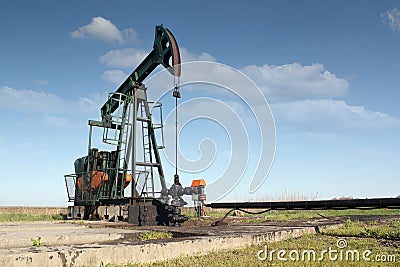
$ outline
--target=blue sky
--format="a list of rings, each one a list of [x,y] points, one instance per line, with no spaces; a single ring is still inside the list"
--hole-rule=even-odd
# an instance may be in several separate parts
[[[257,192],[249,195],[248,188],[251,177],[247,176],[222,200],[263,200],[299,196],[321,199],[346,196],[361,197],[389,197],[399,195],[400,176],[400,126],[399,89],[400,5],[398,1],[258,1],[244,5],[242,1],[219,2],[207,1],[192,3],[186,1],[166,2],[155,5],[122,1],[71,1],[65,2],[43,1],[1,1],[0,6],[0,107],[2,123],[0,134],[1,181],[0,194],[0,205],[41,205],[56,206],[67,205],[63,175],[73,172],[73,161],[86,153],[88,132],[87,119],[99,119],[101,106],[106,99],[107,93],[113,91],[151,49],[156,25],[162,23],[174,33],[185,61],[207,60],[232,66],[250,77],[260,88],[271,107],[276,122],[276,148],[275,159],[269,176]],[[198,142],[207,137],[221,143],[218,152],[227,150],[226,132],[216,124],[198,121],[181,132],[181,147],[183,154],[192,159],[199,157]],[[200,88],[197,93],[188,90],[185,97],[213,97],[235,106],[240,100]],[[212,181],[226,162],[224,155],[217,157],[209,171],[197,175]],[[250,157],[249,168],[254,167],[253,156],[259,149],[259,140],[249,129],[249,138],[253,153]],[[163,97],[167,111],[172,108],[173,98]],[[172,177],[173,171],[165,161],[166,169]]]

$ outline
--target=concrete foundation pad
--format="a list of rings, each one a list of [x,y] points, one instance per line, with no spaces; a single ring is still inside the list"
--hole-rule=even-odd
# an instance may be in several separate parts
[[[270,222],[255,224],[232,224],[223,226],[211,227],[198,226],[194,227],[136,227],[121,223],[111,223],[84,225],[79,225],[67,223],[30,223],[0,224],[0,237],[1,241],[0,256],[0,266],[99,266],[103,264],[125,264],[131,262],[149,262],[174,258],[187,255],[202,255],[214,252],[261,244],[318,232],[320,228],[329,227],[338,227],[339,221],[320,219],[308,221],[280,223]],[[151,241],[140,241],[137,237],[141,232],[150,230],[159,231],[170,231],[175,238]],[[33,247],[30,238],[36,238],[38,234],[42,235],[42,240],[47,246]],[[14,238],[20,242],[10,241]],[[5,242],[9,243],[5,246]]]
[[[127,230],[115,228],[92,228],[87,225],[60,223],[42,223],[0,223],[0,249],[32,247],[33,243],[32,239],[37,240],[40,236],[40,242],[46,244],[46,246],[52,246],[78,244],[96,243],[103,242],[108,242],[139,235],[140,231],[138,230]]]
[[[184,239],[183,241],[179,239],[137,242],[120,242],[112,244],[93,244],[66,246],[55,246],[3,249],[0,250],[0,265],[5,266],[98,266],[102,263],[121,264],[131,262],[149,262],[159,260],[164,260],[187,255],[200,255],[218,251],[239,248],[252,245],[260,244],[266,241],[275,241],[300,236],[306,233],[314,233],[315,229],[311,226],[306,228],[288,229],[279,231],[258,233],[257,235],[247,234],[239,234],[224,236],[198,236]]]

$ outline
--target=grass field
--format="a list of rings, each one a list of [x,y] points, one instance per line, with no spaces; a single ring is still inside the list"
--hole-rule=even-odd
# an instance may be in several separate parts
[[[319,211],[313,210],[307,210],[287,211],[283,210],[269,211],[260,215],[256,215],[246,214],[239,211],[237,218],[243,217],[244,222],[251,222],[274,221],[286,221],[296,219],[302,219],[321,218],[321,216],[328,217],[338,217],[358,215],[400,215],[400,209],[378,209],[372,210],[348,209],[346,210],[323,210]],[[213,210],[209,209],[206,214],[212,218],[220,218],[224,216],[230,209],[217,209]],[[257,212],[261,210],[248,210],[253,212]],[[190,210],[186,211],[190,214]]]
[[[64,218],[63,214],[66,214],[67,210],[66,208],[56,207],[10,207],[0,206],[0,222],[5,222],[28,221],[46,221],[59,220],[63,220]]]

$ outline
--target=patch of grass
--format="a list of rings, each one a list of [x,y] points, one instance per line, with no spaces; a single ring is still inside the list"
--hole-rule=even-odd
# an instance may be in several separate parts
[[[37,215],[44,215],[61,214],[59,213],[66,214],[67,212],[67,208],[63,207],[34,207],[14,206],[0,206],[0,214],[9,213],[23,213]]]
[[[41,242],[41,237],[36,238],[38,239],[31,238],[32,244],[33,246],[37,247],[46,246],[46,244]]]
[[[297,219],[305,219],[320,218],[320,214],[326,217],[352,216],[357,215],[400,215],[400,209],[387,209],[367,210],[349,209],[347,210],[334,210],[312,211],[304,210],[295,211],[297,210],[289,211],[283,210],[281,211],[277,210],[269,211],[263,214],[259,215],[254,215],[243,213],[243,216],[250,217],[257,217],[256,222],[267,221],[287,221]],[[230,209],[210,209],[207,213],[210,217],[215,218],[220,218],[224,216]],[[258,212],[262,210],[256,210],[252,209],[248,211]]]
[[[399,249],[392,246],[386,246],[382,245],[375,239],[370,238],[362,239],[351,238],[347,239],[347,249],[352,250],[357,249],[361,254],[365,250],[369,250],[373,253],[369,257],[372,261],[366,261],[362,259],[352,261],[350,257],[347,262],[345,259],[332,261],[327,254],[320,260],[322,250],[328,250],[330,246],[333,249],[338,249],[336,244],[338,239],[335,237],[319,235],[305,235],[305,236],[277,242],[263,244],[259,246],[253,246],[242,249],[237,249],[228,251],[212,253],[206,255],[188,256],[170,260],[156,262],[147,264],[131,263],[123,265],[105,265],[107,266],[130,267],[150,267],[173,266],[235,266],[239,267],[246,266],[285,266],[302,267],[306,266],[313,267],[328,266],[332,267],[353,266],[358,267],[397,266],[400,259]],[[303,259],[301,258],[297,261],[290,259],[287,253],[284,257],[288,260],[286,261],[277,260],[277,251],[284,250],[288,253],[295,250],[300,252],[311,249],[317,252],[316,260],[308,260],[308,256]],[[384,262],[379,264],[375,260],[376,255],[389,255],[394,256],[396,261]],[[267,256],[273,249],[275,252],[271,261],[269,256],[264,260],[258,259],[257,254],[261,251],[267,251]],[[346,248],[343,252],[346,253]]]
[[[319,212],[325,216],[342,216],[361,215],[399,215],[400,213],[400,209],[350,209],[347,209],[343,210],[326,210]]]
[[[328,229],[323,231],[323,234],[333,236],[343,236],[362,237],[366,237],[382,239],[400,239],[400,220],[396,219],[386,224],[382,225],[378,225],[375,221],[368,223],[354,222],[348,219],[344,225],[344,226],[340,227],[336,229]]]
[[[334,210],[312,211],[271,211],[266,213],[265,216],[266,219],[274,221],[284,221],[296,219],[303,219],[320,218],[320,214],[326,217],[352,216],[357,215],[400,215],[400,209],[388,209],[368,210],[348,209],[346,210]]]
[[[66,216],[67,210],[66,208],[58,207],[29,207],[17,206],[13,207],[5,206],[0,206],[0,222],[28,221],[45,221],[60,220],[64,220]]]
[[[321,217],[314,211],[270,211],[265,214],[265,220],[278,221],[287,221],[295,219],[308,219]]]
[[[4,214],[0,214],[0,222],[6,222],[27,221],[45,221],[62,220],[64,219],[63,215],[59,214],[47,214],[49,215],[43,214],[39,214],[19,213],[2,213]]]
[[[400,258],[400,242],[395,240],[386,240],[383,243],[382,237],[398,238],[397,236],[400,230],[400,220],[396,219],[390,221],[384,225],[380,225],[375,221],[365,224],[348,220],[343,227],[326,231],[322,234],[316,235],[305,235],[299,238],[295,238],[271,243],[265,243],[258,246],[253,246],[241,249],[211,253],[206,255],[201,255],[187,256],[174,259],[145,264],[135,263],[131,263],[123,265],[107,265],[107,266],[130,267],[185,266],[290,266],[299,267],[308,266],[312,267],[323,266],[339,267],[346,266],[364,267],[381,266],[399,266]],[[295,250],[301,254],[303,251],[314,250],[316,253],[315,261],[307,256],[296,261],[289,257],[289,252]],[[329,250],[330,248],[337,251],[338,258],[341,250],[344,255],[342,259],[330,260],[328,253],[321,257],[322,250]],[[358,260],[356,256],[352,257],[352,253],[346,261],[346,255],[347,251],[353,252],[355,249],[360,253]],[[279,260],[277,254],[281,250],[286,251],[286,261]],[[343,238],[344,235],[347,245],[343,248],[338,246],[338,240]],[[261,250],[261,257],[266,250],[268,257],[264,260],[260,260],[257,256]],[[362,258],[364,251],[371,251],[371,254],[367,256],[371,261],[367,261]],[[276,251],[271,260],[269,256],[272,250]],[[367,233],[372,233],[369,237]]]
[[[139,238],[141,241],[152,240],[164,239],[168,239],[173,237],[172,233],[168,232],[158,231],[147,231],[149,232],[144,232],[140,234],[139,233]]]

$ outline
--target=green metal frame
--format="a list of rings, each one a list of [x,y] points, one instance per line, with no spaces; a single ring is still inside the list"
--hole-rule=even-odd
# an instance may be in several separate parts
[[[85,172],[65,176],[69,201],[74,200],[75,205],[99,205],[103,203],[127,203],[132,201],[124,197],[124,186],[128,172],[132,172],[132,199],[136,196],[141,197],[134,186],[136,177],[136,164],[141,165],[132,157],[132,168],[128,170],[128,165],[125,158],[131,149],[135,153],[135,142],[129,144],[123,140],[125,134],[128,139],[126,127],[131,127],[132,135],[135,136],[136,130],[137,114],[138,104],[145,105],[147,117],[144,122],[147,124],[149,150],[151,148],[156,162],[148,164],[152,168],[157,168],[159,173],[162,190],[167,190],[160,158],[154,129],[161,127],[158,125],[153,125],[151,115],[147,101],[146,90],[142,84],[145,79],[158,65],[162,65],[167,68],[170,73],[175,76],[181,76],[179,48],[175,39],[171,32],[162,25],[157,25],[155,31],[155,38],[152,51],[148,55],[131,74],[108,99],[101,109],[102,121],[89,120],[90,131],[89,134],[88,155],[85,159],[87,163]],[[107,181],[102,180],[98,190],[92,190],[91,186],[92,178],[92,173],[97,167],[90,165],[94,160],[92,142],[93,125],[104,129],[103,142],[115,145],[117,156],[115,167],[106,166],[103,170],[97,169],[98,170],[108,174],[109,180]],[[114,130],[119,138],[109,139],[107,136],[109,130]],[[133,106],[133,122],[125,121],[129,116],[129,107]],[[73,181],[74,190],[68,190],[68,179]],[[79,189],[77,179],[82,176],[81,186]],[[122,113],[114,114],[122,106]],[[120,172],[122,177],[118,178]]]

